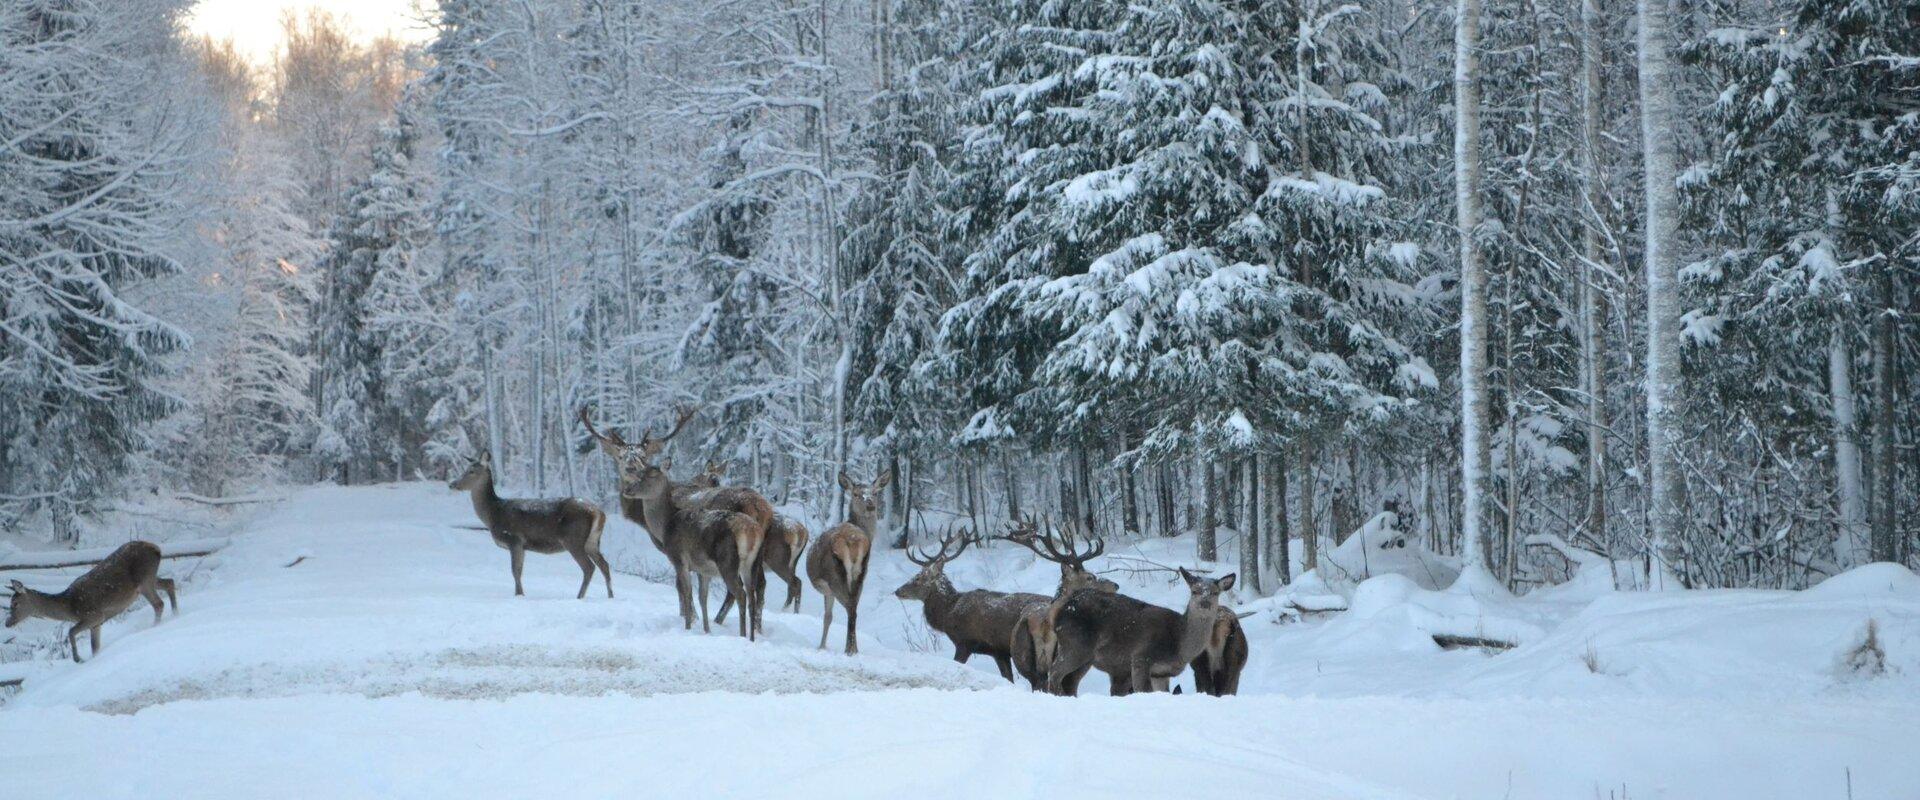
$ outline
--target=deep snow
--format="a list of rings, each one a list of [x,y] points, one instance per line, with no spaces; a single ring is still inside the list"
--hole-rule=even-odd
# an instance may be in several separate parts
[[[1395,574],[1345,586],[1353,609],[1326,621],[1274,623],[1273,603],[1249,604],[1252,659],[1240,697],[1108,696],[1096,672],[1075,699],[1041,697],[1002,683],[986,658],[960,668],[920,622],[920,606],[891,596],[915,567],[879,549],[862,607],[862,655],[817,652],[819,597],[808,588],[803,614],[767,614],[768,641],[746,644],[718,625],[712,635],[681,631],[670,587],[617,572],[615,598],[572,599],[579,573],[568,558],[529,556],[526,598],[513,598],[505,557],[474,524],[466,497],[435,484],[305,490],[237,531],[233,545],[199,565],[181,588],[182,614],[151,630],[143,610],[109,625],[101,657],[85,665],[33,663],[25,689],[0,711],[0,797],[425,797],[429,796],[1010,797],[1564,798],[1849,797],[1920,797],[1920,761],[1911,757],[1920,717],[1920,579],[1894,566],[1863,567],[1807,592],[1613,593],[1571,588],[1520,599],[1456,597]],[[1111,550],[1104,567],[1132,595],[1176,606],[1184,590],[1149,564],[1190,563],[1190,541],[1158,540]],[[1048,592],[1057,572],[1022,549],[976,547],[948,570],[957,585]],[[1516,634],[1525,644],[1504,655],[1438,649],[1432,627],[1472,623]],[[635,525],[612,521],[607,549],[622,569],[657,576],[662,563]],[[1843,661],[1874,618],[1890,673],[1854,675]],[[58,626],[39,620],[12,631],[24,637],[57,637]]]

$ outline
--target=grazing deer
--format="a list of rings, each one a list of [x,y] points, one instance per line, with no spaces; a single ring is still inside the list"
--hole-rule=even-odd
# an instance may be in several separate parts
[[[143,597],[153,606],[156,626],[162,621],[164,607],[158,590],[165,591],[177,616],[178,610],[174,581],[158,577],[157,572],[162,556],[160,548],[152,543],[135,540],[122,545],[59,593],[49,594],[30,589],[17,580],[11,581],[12,597],[5,624],[8,629],[29,618],[37,617],[73,623],[67,635],[71,656],[76,663],[84,663],[78,654],[77,637],[83,631],[88,632],[92,655],[97,656],[101,648],[100,627],[128,608],[136,598]]]
[[[843,472],[839,476],[839,483],[848,494],[848,520],[824,531],[807,553],[807,572],[810,581],[823,598],[823,623],[820,649],[825,649],[830,628],[834,603],[838,602],[845,608],[848,618],[845,653],[857,654],[857,624],[858,606],[867,573],[874,532],[878,524],[879,491],[891,481],[891,472],[869,485],[855,482]]]
[[[969,536],[958,537],[958,547],[949,551],[957,539],[951,533],[941,536],[940,550],[933,555],[917,554],[910,548],[907,555],[922,570],[894,593],[901,599],[922,601],[924,617],[930,627],[946,636],[954,644],[954,660],[963,664],[976,653],[993,657],[1002,676],[1010,682],[1014,679],[1012,664],[1013,648],[1010,633],[1027,615],[1046,606],[1048,597],[1030,593],[1007,593],[981,589],[958,592],[944,573],[944,566],[959,556],[974,539]]]
[[[610,566],[599,550],[606,517],[598,507],[581,499],[511,499],[499,497],[495,491],[489,456],[484,453],[479,460],[474,460],[460,477],[450,483],[450,489],[470,492],[474,510],[497,545],[509,551],[516,596],[524,596],[522,576],[525,553],[556,554],[564,551],[571,555],[583,571],[583,578],[577,596],[583,600],[597,566],[606,581],[608,597],[613,597]]]
[[[651,429],[645,430],[638,444],[629,444],[616,432],[602,435],[593,424],[584,406],[578,415],[585,428],[618,467],[622,515],[648,531],[650,538],[668,559],[678,577],[687,574],[688,568],[678,562],[679,554],[668,543],[666,529],[649,524],[639,488],[644,478],[654,468],[654,460],[696,414],[692,409],[681,409],[673,427],[665,436],[653,437]],[[719,487],[717,466],[710,461],[708,474],[685,483],[668,482],[668,491],[675,509],[709,509],[741,513],[752,519],[759,528],[758,537],[764,547],[774,516],[771,504],[757,492],[743,487]],[[705,607],[708,573],[695,569],[701,576],[700,587],[703,630],[708,629]],[[759,613],[754,613],[752,623],[758,633]],[[733,603],[730,593],[722,608],[727,608]],[[698,485],[709,477],[715,486]],[[664,469],[671,469],[671,459],[663,462]],[[663,524],[673,518],[670,514],[662,520]]]
[[[1084,564],[1104,553],[1104,540],[1098,536],[1088,537],[1092,544],[1083,553],[1070,532],[1057,537],[1050,522],[1044,534],[1029,520],[1013,532],[1001,537],[1031,550],[1040,558],[1060,565],[1061,574],[1056,593],[1050,602],[1027,613],[1012,629],[1010,645],[1015,669],[1037,692],[1046,690],[1048,668],[1054,660],[1056,641],[1053,629],[1053,618],[1068,598],[1080,590],[1092,590],[1110,594],[1118,592],[1118,585],[1087,570]],[[1070,694],[1075,693],[1084,671],[1063,680],[1064,690]]]
[[[1241,674],[1249,657],[1248,641],[1236,613],[1228,607],[1220,606],[1217,610],[1217,618],[1207,646],[1192,662],[1196,693],[1217,696],[1236,695]]]
[[[1057,650],[1047,673],[1050,693],[1065,693],[1067,677],[1093,666],[1110,676],[1112,695],[1168,690],[1171,679],[1179,675],[1211,643],[1218,618],[1219,594],[1232,588],[1237,577],[1231,573],[1217,580],[1194,575],[1181,568],[1177,570],[1190,589],[1190,599],[1183,614],[1122,595],[1083,591],[1071,595],[1052,617]]]

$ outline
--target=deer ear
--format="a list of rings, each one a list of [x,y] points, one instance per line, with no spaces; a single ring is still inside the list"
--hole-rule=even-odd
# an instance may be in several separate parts
[[[893,478],[893,471],[888,471],[880,476],[873,485],[873,489],[876,493],[889,485]]]
[[[1237,576],[1236,574],[1231,573],[1215,581],[1220,592],[1228,591],[1232,589],[1236,582]]]
[[[673,458],[670,456],[662,461],[661,467],[663,471],[670,470],[673,468]]]
[[[838,482],[842,488],[850,492],[854,491],[856,486],[850,477],[843,471],[838,474]]]
[[[9,588],[16,594],[25,594],[26,588],[22,582],[16,579],[9,582]]]
[[[1191,585],[1194,581],[1194,576],[1182,567],[1177,567],[1178,575],[1187,583]]]

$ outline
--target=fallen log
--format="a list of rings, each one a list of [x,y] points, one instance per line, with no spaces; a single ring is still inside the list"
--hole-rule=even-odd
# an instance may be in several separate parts
[[[1476,648],[1494,651],[1505,651],[1517,647],[1516,643],[1480,637],[1437,633],[1431,636],[1436,644],[1447,650],[1453,650],[1469,648]]]
[[[0,571],[37,570],[91,565],[102,561],[119,546],[63,551],[26,552],[12,553],[0,558]],[[198,557],[209,555],[227,545],[231,539],[220,537],[215,538],[159,543],[163,559]]]

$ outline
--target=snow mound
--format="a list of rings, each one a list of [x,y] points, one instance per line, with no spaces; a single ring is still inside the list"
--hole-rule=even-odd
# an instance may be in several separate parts
[[[1401,576],[1418,589],[1437,590],[1453,585],[1460,572],[1455,560],[1432,552],[1415,538],[1397,529],[1398,517],[1392,512],[1379,512],[1339,545],[1321,554],[1321,568],[1303,571],[1288,588],[1287,600],[1295,608],[1308,611],[1337,610],[1348,605],[1360,585],[1380,576]]]
[[[1834,599],[1855,597],[1860,598],[1886,597],[1920,600],[1920,576],[1902,565],[1884,562],[1860,566],[1827,579],[1801,593],[1801,597]]]

